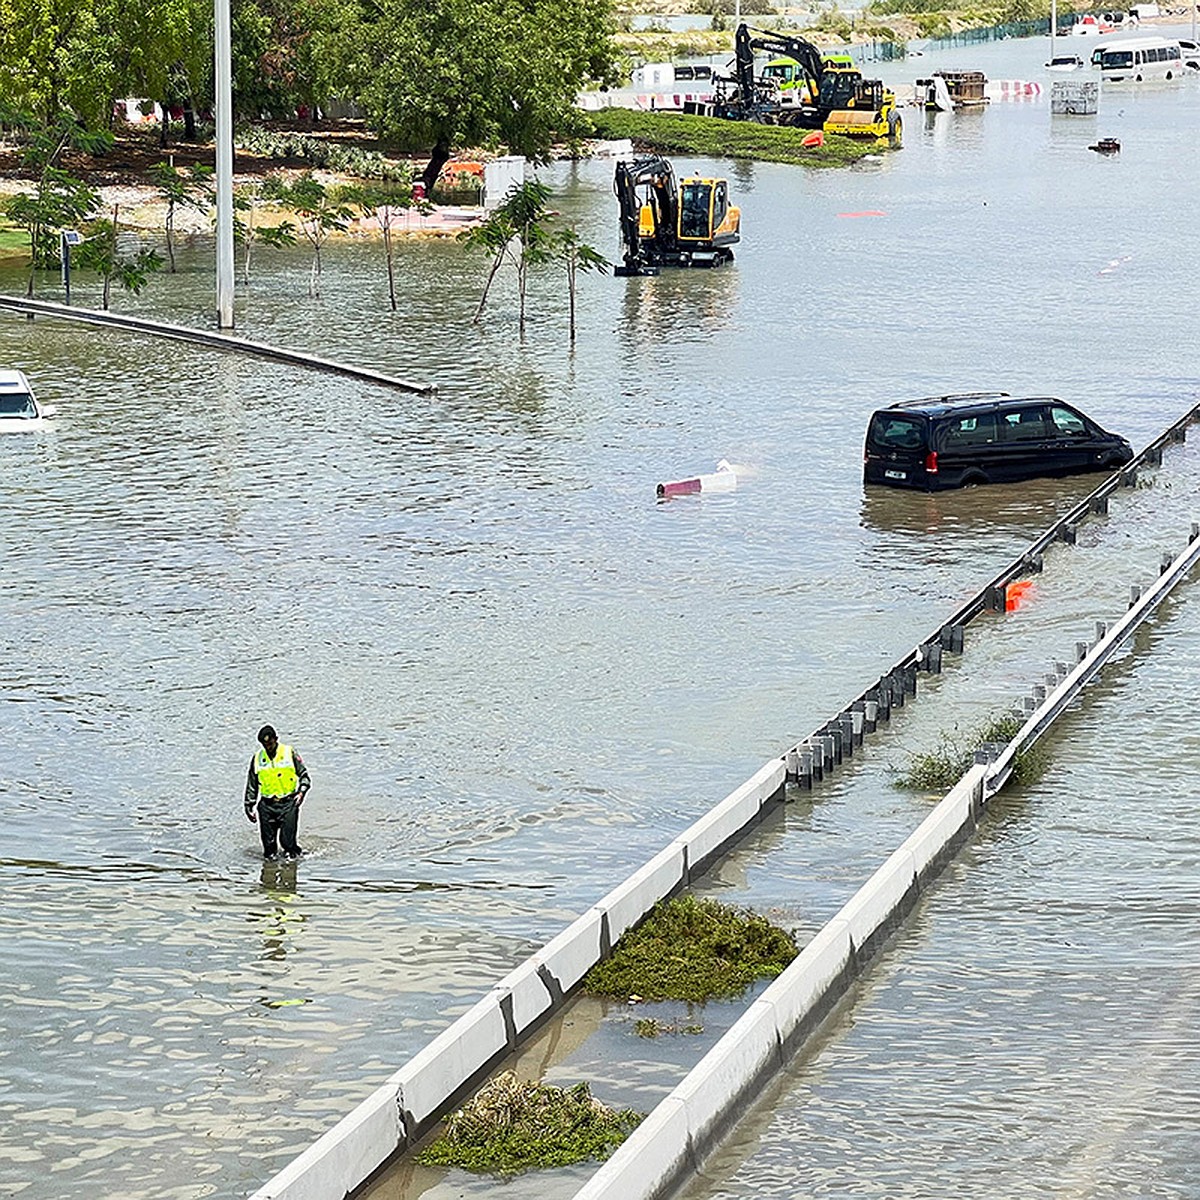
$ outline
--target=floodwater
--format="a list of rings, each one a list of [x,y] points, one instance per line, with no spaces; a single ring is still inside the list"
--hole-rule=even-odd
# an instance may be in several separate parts
[[[538,277],[523,345],[505,291],[472,327],[483,266],[451,242],[404,247],[401,313],[390,314],[379,248],[357,243],[327,252],[321,299],[308,298],[305,253],[259,253],[237,314],[243,334],[440,384],[434,398],[42,320],[0,317],[0,361],[23,367],[60,414],[53,433],[0,440],[0,673],[0,893],[0,1193],[29,1199],[244,1197],[335,1121],[497,979],[785,745],[812,728],[935,625],[1095,482],[1077,478],[933,497],[862,493],[859,448],[871,408],[907,396],[984,387],[1062,395],[1140,446],[1197,401],[1193,270],[1182,232],[1200,172],[1194,153],[1200,88],[1194,80],[1103,96],[1100,117],[1051,120],[1045,97],[930,121],[909,112],[904,153],[831,174],[763,164],[680,163],[729,176],[746,234],[734,268],[637,280],[583,279],[578,348],[569,351],[562,279]],[[1153,895],[1158,850],[1079,857],[1106,829],[1088,799],[1162,753],[1180,789],[1200,757],[1183,734],[1167,748],[1158,701],[1131,687],[1104,699],[1103,714],[1145,757],[1077,740],[1039,805],[1027,802],[971,849],[881,983],[949,954],[953,907],[991,902],[1000,918],[1038,883],[1032,863],[1070,858],[1119,925],[1127,890]],[[729,865],[721,882],[809,932],[918,819],[921,802],[880,788],[877,805],[794,806],[757,849],[760,871]],[[1052,636],[1006,645],[1001,622],[968,651],[995,665],[985,696],[1007,706],[1154,567],[1173,500],[1192,496],[1179,464],[1077,562],[1082,575],[1046,609]],[[262,864],[240,801],[254,731],[267,720],[300,749],[313,774],[299,865]],[[610,162],[550,167],[557,205],[588,241],[617,256]],[[120,308],[205,325],[214,306],[208,245]],[[992,77],[1044,78],[1045,42],[990,46],[890,68],[897,82],[938,65],[982,66]],[[1031,1094],[1055,1079],[1039,1069],[1072,1016],[1069,993],[1043,992],[1020,1085]],[[748,468],[736,494],[656,503],[654,483],[710,470],[723,457]],[[930,732],[976,716],[981,697],[947,677],[920,718]],[[782,1135],[808,1141],[813,1114],[780,1092]],[[828,895],[812,896],[814,846],[841,880]],[[846,853],[804,813],[837,812]],[[1006,828],[1038,849],[1024,864],[1003,851]],[[1122,138],[1122,155],[1103,159],[1085,148],[1103,135]],[[1198,904],[1180,880],[1179,919],[1194,922]],[[1181,620],[1183,606],[1156,641],[1158,662]],[[834,1090],[854,1103],[855,1075],[846,1070]],[[75,301],[93,304],[96,289],[76,277]],[[1100,925],[1068,933],[1086,952]],[[985,960],[963,989],[987,986]],[[1172,651],[1178,689],[1189,661]]]

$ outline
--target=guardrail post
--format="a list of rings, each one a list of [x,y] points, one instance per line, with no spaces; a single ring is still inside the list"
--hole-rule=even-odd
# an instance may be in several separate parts
[[[1094,646],[1103,640],[1107,633],[1107,622],[1097,621],[1094,626],[1095,632],[1095,637],[1092,645]]]
[[[1122,471],[1120,477],[1120,482],[1121,486],[1131,488],[1136,487],[1138,480],[1138,471],[1136,467],[1131,467]]]
[[[1077,641],[1075,645],[1076,663],[1082,662],[1087,656],[1089,652],[1089,644],[1085,641]]]
[[[1006,585],[989,585],[986,590],[984,600],[986,610],[993,612],[1004,612],[1006,608]]]
[[[794,748],[787,751],[785,755],[785,778],[790,781],[796,780],[799,775],[799,754],[798,749]]]
[[[815,782],[820,782],[824,776],[824,751],[822,738],[814,737],[808,740],[807,745],[811,757],[812,769],[812,777]]]
[[[813,755],[811,750],[801,750],[798,755],[799,762],[798,769],[798,784],[804,790],[812,791],[814,777],[813,762]]]
[[[1160,563],[1159,572],[1160,576],[1166,573],[1169,569],[1173,561],[1173,556],[1169,553],[1164,552],[1160,558]]]
[[[1109,510],[1109,501],[1107,495],[1092,497],[1089,503],[1090,511],[1095,514],[1107,514]]]
[[[1031,552],[1022,557],[1022,566],[1031,574],[1041,573],[1043,569],[1043,555],[1039,552]]]
[[[1190,537],[1189,541],[1193,542],[1200,538],[1200,522],[1194,522],[1191,524]]]
[[[875,732],[878,724],[879,694],[877,690],[867,691],[864,703],[864,732],[868,734]]]
[[[864,740],[865,726],[865,714],[861,707],[857,706],[851,710],[849,715],[851,720],[853,741],[855,746],[861,746]]]
[[[880,677],[878,692],[878,704],[877,717],[878,723],[885,724],[890,722],[891,704],[891,693],[890,680],[888,676]]]
[[[854,750],[853,721],[849,714],[842,713],[836,720],[837,731],[841,739],[843,758],[853,758]]]
[[[940,674],[942,669],[942,647],[939,642],[931,642],[923,647],[925,669],[931,674]]]
[[[1057,538],[1066,544],[1071,545],[1076,544],[1077,538],[1076,527],[1070,523],[1064,522],[1057,528],[1056,532]]]
[[[1131,585],[1128,608],[1132,609],[1141,597],[1141,587],[1138,585]]]

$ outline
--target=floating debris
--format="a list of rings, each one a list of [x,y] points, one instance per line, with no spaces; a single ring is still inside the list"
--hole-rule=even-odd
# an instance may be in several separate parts
[[[1121,152],[1121,144],[1119,140],[1114,138],[1104,138],[1099,140],[1096,144],[1089,145],[1089,150],[1106,155],[1111,155]]]
[[[594,1098],[586,1082],[562,1089],[532,1081],[521,1081],[509,1070],[489,1081],[470,1101],[447,1119],[444,1132],[415,1158],[424,1165],[456,1166],[473,1172],[512,1176],[538,1167],[556,1167],[609,1156],[643,1120],[643,1115],[633,1110],[613,1110]]]
[[[773,978],[782,972],[798,953],[792,936],[756,913],[688,895],[660,902],[637,928],[622,935],[610,957],[593,967],[584,978],[583,989],[592,994],[624,999],[704,1001],[711,998],[738,996],[759,977]]]

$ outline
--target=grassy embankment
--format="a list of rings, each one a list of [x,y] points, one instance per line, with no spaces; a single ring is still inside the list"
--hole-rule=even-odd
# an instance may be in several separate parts
[[[631,139],[640,147],[665,155],[674,154],[751,159],[819,167],[846,166],[888,147],[886,141],[828,135],[823,146],[806,149],[801,142],[813,131],[788,127],[764,125],[673,113],[655,113],[613,108],[589,114],[593,124],[595,137],[607,139]]]
[[[16,228],[0,217],[0,258],[28,258],[29,236],[25,229]]]

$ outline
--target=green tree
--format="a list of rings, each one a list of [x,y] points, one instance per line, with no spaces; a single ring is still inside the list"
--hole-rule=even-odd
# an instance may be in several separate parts
[[[382,181],[365,183],[344,189],[340,194],[342,199],[357,206],[365,213],[369,213],[378,220],[383,237],[388,281],[390,306],[393,312],[397,309],[392,231],[398,212],[410,209],[414,204],[412,183]]]
[[[10,221],[27,230],[30,241],[31,264],[26,296],[33,297],[36,270],[57,266],[59,258],[59,230],[76,225],[94,212],[99,204],[98,195],[92,188],[58,166],[63,152],[70,147],[93,153],[104,152],[111,144],[111,135],[86,131],[68,112],[60,112],[51,122],[43,122],[27,112],[0,104],[0,125],[16,131],[23,140],[21,164],[36,176],[33,192],[13,195],[3,207]]]
[[[243,251],[243,281],[248,287],[252,252],[255,245],[261,244],[269,247],[279,248],[296,245],[296,227],[291,221],[283,221],[276,225],[260,225],[256,219],[257,210],[266,202],[261,184],[237,191],[234,196],[234,243]]]
[[[610,264],[606,258],[592,247],[580,240],[576,229],[572,227],[558,232],[551,240],[551,254],[563,265],[567,276],[569,303],[569,340],[573,347],[576,340],[576,309],[577,279],[579,272],[605,272]]]
[[[329,190],[309,172],[290,184],[272,178],[264,186],[264,195],[293,211],[299,219],[299,229],[314,251],[309,286],[309,296],[320,297],[320,279],[322,271],[321,249],[331,233],[346,229],[354,214],[351,206],[332,196]]]
[[[91,270],[99,274],[103,282],[102,306],[105,311],[109,310],[111,285],[114,278],[127,293],[139,294],[148,282],[150,274],[160,269],[163,259],[152,249],[138,249],[134,254],[122,254],[119,249],[118,234],[119,206],[114,206],[111,220],[94,221],[89,227],[87,239],[75,249],[73,261],[80,269]]]
[[[430,152],[422,179],[429,193],[455,147],[506,145],[511,152],[541,160],[556,136],[573,134],[581,121],[574,100],[585,79],[615,79],[611,0],[426,0],[418,5],[406,0],[361,0],[357,11],[348,7],[338,28],[323,37],[324,62],[364,109],[373,125],[384,135]]]
[[[177,211],[182,208],[205,209],[212,203],[213,196],[212,179],[213,172],[211,168],[195,163],[185,171],[180,171],[171,163],[160,163],[150,167],[150,175],[159,195],[166,203],[165,234],[170,273],[176,273],[176,264],[174,251],[174,224]]]

